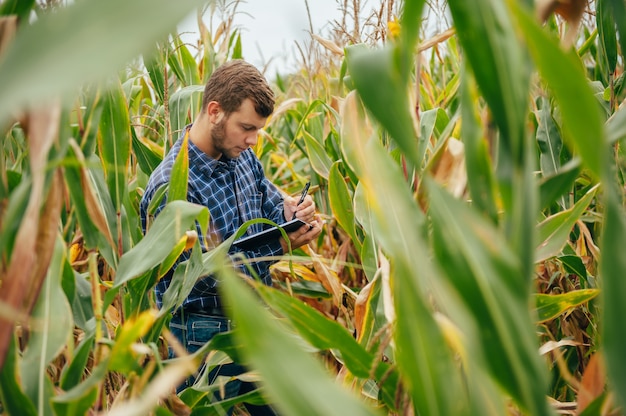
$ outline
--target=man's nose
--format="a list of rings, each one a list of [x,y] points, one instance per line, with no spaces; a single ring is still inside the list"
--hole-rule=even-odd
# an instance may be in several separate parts
[[[248,135],[245,140],[247,145],[253,147],[251,146],[255,146],[258,140],[258,135],[259,133],[257,129],[249,134]]]

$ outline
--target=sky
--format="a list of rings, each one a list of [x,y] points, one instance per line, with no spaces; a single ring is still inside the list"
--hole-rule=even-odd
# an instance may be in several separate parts
[[[240,0],[233,23],[241,29],[243,54],[245,59],[261,69],[274,56],[272,63],[268,68],[267,74],[272,74],[276,72],[287,73],[295,63],[296,41],[303,43],[310,40],[309,25],[305,0],[250,0],[246,1]],[[338,8],[337,0],[308,0],[309,9],[314,33],[318,34],[326,32],[331,26],[330,21],[340,18],[341,14]],[[196,18],[194,13],[186,19],[180,26],[179,31],[196,30]]]

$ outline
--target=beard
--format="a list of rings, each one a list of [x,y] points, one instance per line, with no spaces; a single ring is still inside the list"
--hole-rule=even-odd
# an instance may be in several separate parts
[[[230,159],[237,158],[241,153],[231,148],[225,148],[226,136],[226,125],[227,117],[223,117],[221,121],[215,125],[211,131],[211,138],[214,149],[221,154],[226,157]]]

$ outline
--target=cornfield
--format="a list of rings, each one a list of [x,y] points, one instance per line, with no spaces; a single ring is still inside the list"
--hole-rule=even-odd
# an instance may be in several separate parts
[[[271,269],[275,284],[270,288],[236,275],[225,256],[235,236],[203,254],[193,232],[196,222],[207,229],[209,210],[185,201],[171,201],[143,236],[138,206],[149,176],[184,128],[198,114],[204,83],[222,62],[246,56],[240,29],[232,23],[239,2],[143,0],[73,1],[0,0],[0,222],[0,412],[12,415],[221,415],[233,404],[236,414],[245,415],[241,402],[272,403],[285,415],[620,415],[626,404],[626,255],[626,213],[624,204],[626,157],[620,143],[626,136],[625,82],[626,4],[623,0],[452,0],[440,2],[382,0],[371,11],[361,2],[337,2],[345,17],[325,33],[311,33],[310,42],[298,46],[300,70],[271,78],[278,102],[254,149],[271,181],[287,194],[296,195],[307,181],[325,224],[318,240],[283,257]],[[172,311],[181,304],[196,280],[211,272],[221,277],[220,293],[233,305],[234,330],[216,337],[189,356],[167,329]],[[251,368],[245,379],[258,381],[258,390],[220,403],[211,399],[227,380],[209,384],[204,379],[177,395],[173,389],[204,361],[208,369],[235,359]],[[156,308],[153,287],[186,249],[190,258],[177,268],[162,309]],[[198,42],[186,43],[174,27],[195,9],[198,15]],[[178,356],[169,360],[168,347]]]

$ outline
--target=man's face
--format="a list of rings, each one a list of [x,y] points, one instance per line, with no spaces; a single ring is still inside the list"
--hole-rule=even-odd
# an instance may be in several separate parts
[[[258,132],[265,124],[266,118],[258,115],[255,110],[253,102],[249,99],[245,99],[239,109],[228,116],[223,118],[215,125],[211,131],[211,138],[214,150],[219,153],[224,155],[229,158],[236,158],[245,150],[257,143]]]

